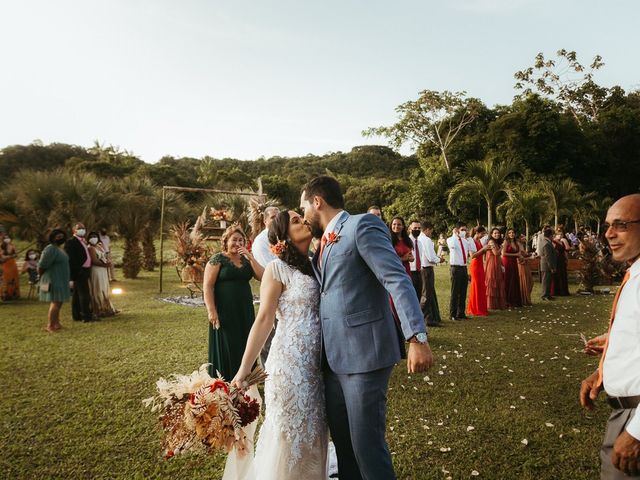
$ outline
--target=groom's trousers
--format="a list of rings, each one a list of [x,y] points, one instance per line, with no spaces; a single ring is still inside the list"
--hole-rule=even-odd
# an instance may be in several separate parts
[[[326,364],[323,369],[328,422],[332,438],[336,448],[338,463],[338,473],[340,480],[391,480],[396,479],[390,454],[385,438],[386,424],[386,393],[393,366],[371,372],[356,374],[335,374]]]

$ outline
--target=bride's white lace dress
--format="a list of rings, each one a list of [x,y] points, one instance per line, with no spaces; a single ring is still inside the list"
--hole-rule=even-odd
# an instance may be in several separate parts
[[[265,368],[269,376],[265,383],[265,415],[257,443],[255,457],[250,468],[238,469],[247,472],[241,476],[247,480],[272,480],[327,479],[327,463],[328,431],[325,414],[324,391],[321,368],[319,301],[319,288],[315,278],[303,274],[277,258],[269,264],[265,272],[285,286],[279,301],[277,312],[278,324]],[[227,462],[226,474],[235,469]],[[236,462],[251,462],[251,458],[245,458]]]

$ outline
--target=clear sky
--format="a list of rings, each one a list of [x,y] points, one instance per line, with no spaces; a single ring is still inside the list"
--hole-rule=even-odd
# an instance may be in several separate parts
[[[289,156],[350,150],[354,145],[385,142],[361,137],[363,128],[394,123],[396,105],[417,97],[419,90],[464,90],[488,104],[509,103],[515,93],[513,73],[532,64],[539,50],[552,57],[559,48],[578,51],[580,61],[588,64],[595,54],[603,55],[606,65],[595,80],[607,86],[618,84],[627,90],[640,88],[640,1],[550,0],[251,0],[0,0],[0,148],[12,144],[27,144],[36,139],[89,146],[96,140],[126,148],[151,163],[165,155],[249,159],[274,155]]]

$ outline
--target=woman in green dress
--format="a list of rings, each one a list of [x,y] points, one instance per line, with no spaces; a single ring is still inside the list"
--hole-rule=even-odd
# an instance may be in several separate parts
[[[203,289],[209,322],[209,374],[215,378],[218,372],[228,381],[234,378],[240,366],[248,336],[254,321],[255,314],[253,304],[253,298],[250,282],[251,278],[261,280],[264,269],[246,248],[246,236],[241,227],[236,224],[226,229],[221,240],[223,251],[212,256],[205,268]]]
[[[40,290],[39,297],[41,301],[50,302],[46,331],[52,333],[61,329],[60,318],[60,310],[63,302],[68,301],[71,295],[69,286],[70,276],[69,260],[67,255],[63,248],[66,238],[65,232],[61,230],[56,229],[51,232],[49,239],[50,243],[43,251],[38,266],[40,277]]]

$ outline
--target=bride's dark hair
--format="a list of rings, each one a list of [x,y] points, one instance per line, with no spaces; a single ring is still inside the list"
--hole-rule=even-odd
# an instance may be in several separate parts
[[[284,243],[283,247],[278,255],[276,256],[293,268],[298,270],[305,275],[314,276],[313,270],[309,256],[301,252],[292,244],[288,237],[288,231],[290,219],[288,210],[283,210],[276,216],[269,226],[268,231],[268,237],[269,243],[273,246]]]

